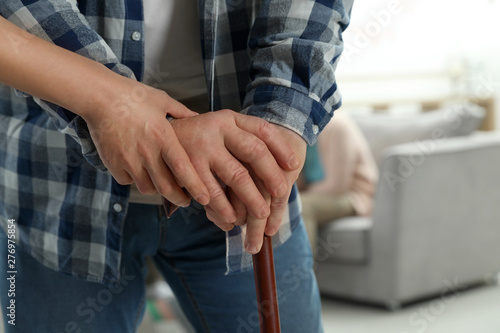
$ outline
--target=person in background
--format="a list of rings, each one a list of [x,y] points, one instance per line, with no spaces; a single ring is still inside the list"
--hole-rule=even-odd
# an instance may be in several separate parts
[[[332,120],[325,128],[320,136],[316,145],[308,147],[305,165],[300,177],[301,181],[300,192],[303,211],[303,217],[308,234],[310,243],[314,254],[316,249],[318,228],[335,219],[350,216],[368,216],[372,213],[374,193],[378,177],[378,172],[376,164],[365,138],[356,123],[343,113],[337,112]]]

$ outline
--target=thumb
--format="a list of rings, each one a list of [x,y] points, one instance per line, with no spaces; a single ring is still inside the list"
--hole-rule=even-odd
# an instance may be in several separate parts
[[[177,119],[186,118],[194,116],[199,115],[199,113],[192,111],[182,104],[182,103],[175,101],[175,102],[169,109],[167,113],[167,115]]]

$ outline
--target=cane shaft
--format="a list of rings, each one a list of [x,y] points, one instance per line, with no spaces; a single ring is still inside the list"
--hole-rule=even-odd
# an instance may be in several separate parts
[[[257,298],[260,327],[260,333],[281,333],[278,304],[273,252],[272,241],[271,237],[264,236],[263,245],[260,252],[253,256],[254,274]],[[164,198],[162,200],[166,215],[168,219],[179,207],[173,204]]]
[[[258,309],[260,324],[260,333],[277,333],[281,332],[280,327],[280,322],[278,304],[273,253],[272,242],[271,238],[265,235],[261,251],[253,256],[254,273],[257,297]]]

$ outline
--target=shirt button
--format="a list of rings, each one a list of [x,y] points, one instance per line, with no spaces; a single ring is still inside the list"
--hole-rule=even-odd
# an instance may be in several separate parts
[[[117,203],[116,202],[113,206],[113,210],[114,208],[115,212],[119,212],[118,213],[122,211],[122,205],[121,205]]]
[[[138,41],[140,40],[142,35],[141,34],[139,31],[134,31],[131,36],[131,39],[134,41]]]
[[[313,125],[312,130],[314,135],[318,134],[319,130],[319,127],[317,125]]]

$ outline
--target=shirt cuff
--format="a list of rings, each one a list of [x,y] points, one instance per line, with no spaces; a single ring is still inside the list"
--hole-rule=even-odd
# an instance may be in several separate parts
[[[293,131],[299,135],[310,145],[316,142],[319,135],[333,115],[334,110],[338,109],[341,104],[340,100],[327,111],[322,103],[307,95],[291,88],[273,85],[259,85],[247,94],[243,107],[242,113],[259,117],[272,123],[280,125]]]

